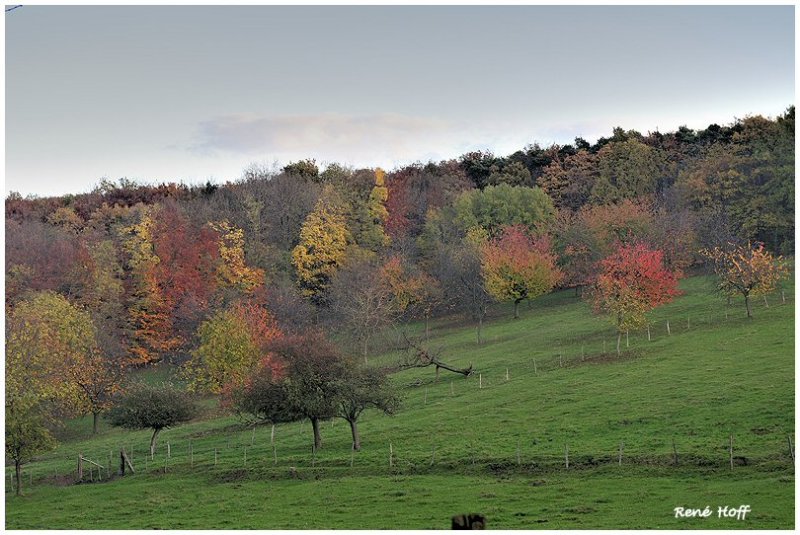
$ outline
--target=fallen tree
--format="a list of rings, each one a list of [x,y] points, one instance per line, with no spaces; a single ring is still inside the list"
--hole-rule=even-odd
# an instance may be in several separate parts
[[[397,371],[414,368],[423,368],[433,366],[435,367],[437,380],[440,368],[448,371],[466,376],[472,375],[473,371],[473,367],[471,363],[467,368],[458,368],[444,362],[440,359],[441,350],[433,352],[416,342],[409,339],[407,335],[403,332],[403,337],[406,343],[407,357],[396,365],[386,371]]]

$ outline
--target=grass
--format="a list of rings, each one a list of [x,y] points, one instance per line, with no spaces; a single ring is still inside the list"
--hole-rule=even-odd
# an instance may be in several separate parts
[[[144,461],[150,433],[101,428],[101,434],[91,438],[89,419],[68,422],[60,448],[26,467],[34,482],[20,499],[6,493],[7,528],[410,528],[447,528],[451,515],[472,512],[486,513],[490,528],[794,528],[794,474],[786,438],[794,433],[794,298],[783,304],[779,293],[769,297],[770,307],[756,300],[753,320],[745,319],[743,303],[735,299],[729,308],[714,292],[711,278],[695,277],[682,281],[683,296],[652,314],[651,342],[645,332],[630,333],[630,347],[615,355],[616,336],[607,320],[594,314],[569,291],[553,293],[522,308],[522,319],[511,320],[511,306],[497,306],[484,329],[484,345],[476,345],[474,328],[455,317],[434,323],[429,346],[440,349],[442,360],[460,366],[474,365],[476,374],[467,378],[442,372],[437,382],[432,368],[407,370],[393,376],[405,395],[404,409],[392,418],[368,412],[361,423],[363,449],[351,457],[349,429],[342,420],[323,425],[324,448],[312,457],[310,423],[303,422],[276,426],[276,465],[268,426],[246,427],[238,418],[221,413],[211,401],[205,418],[162,433],[155,459]],[[78,452],[105,465],[123,446],[132,451],[137,474],[102,482],[72,485]],[[749,504],[753,509],[744,520],[717,517],[717,507]],[[705,508],[714,509],[710,518],[675,519],[673,507]],[[369,357],[372,365],[396,362],[398,350]],[[733,434],[734,468],[730,469],[729,446]],[[411,324],[406,330],[419,335],[423,326]],[[164,474],[167,441],[172,454]],[[567,447],[571,467],[564,467]],[[673,442],[679,461],[674,465]]]

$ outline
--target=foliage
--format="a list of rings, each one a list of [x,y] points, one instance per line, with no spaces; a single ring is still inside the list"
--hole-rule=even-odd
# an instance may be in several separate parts
[[[186,393],[167,383],[156,385],[150,385],[140,384],[133,387],[117,400],[111,410],[107,414],[107,418],[112,425],[131,429],[152,429],[153,433],[150,444],[150,452],[154,451],[157,435],[162,430],[190,420],[198,414],[199,410],[193,399]]]
[[[455,219],[462,229],[466,230],[473,227],[481,227],[491,236],[498,235],[502,227],[512,225],[523,225],[532,232],[541,233],[556,214],[552,202],[541,189],[502,184],[497,186],[488,186],[482,191],[473,190],[462,193],[454,202]]]
[[[781,257],[774,257],[761,243],[742,245],[730,244],[724,248],[703,249],[701,253],[713,262],[715,272],[719,278],[719,289],[728,296],[742,295],[745,300],[748,318],[752,316],[749,297],[763,295],[773,291],[779,282],[787,276],[788,271]]]
[[[487,292],[499,301],[513,301],[515,306],[515,318],[519,317],[518,306],[521,301],[535,298],[548,292],[559,282],[563,275],[556,265],[556,257],[551,253],[550,240],[546,237],[532,238],[521,224],[503,228],[500,235],[488,242],[482,249],[482,266]]]
[[[95,330],[90,315],[54,292],[46,291],[33,294],[14,307],[8,320],[6,336],[6,402],[8,406],[15,399],[29,398],[31,406],[44,402],[55,402],[72,412],[79,410],[82,394],[77,385],[71,381],[65,371],[73,369],[92,356],[95,350]]]
[[[304,295],[319,301],[323,298],[323,293],[327,288],[333,275],[345,260],[345,254],[350,237],[344,218],[338,211],[321,199],[306,219],[300,231],[300,243],[292,250],[292,262],[296,269],[298,285]]]
[[[598,175],[591,191],[591,199],[594,204],[602,204],[621,201],[655,193],[659,191],[664,170],[665,162],[663,153],[659,150],[649,146],[636,139],[628,139],[624,141],[609,143],[597,152],[597,165]]]
[[[224,387],[239,388],[244,382],[247,376],[260,365],[264,366],[269,359],[268,345],[280,337],[281,333],[270,314],[264,307],[249,302],[235,304],[226,310],[218,312],[200,325],[197,335],[199,344],[186,364],[185,371],[190,380],[191,390],[219,393]]]
[[[399,408],[401,404],[400,397],[389,381],[385,373],[376,368],[358,367],[351,367],[342,379],[343,383],[341,394],[337,402],[337,416],[349,422],[353,440],[353,450],[359,450],[361,446],[360,435],[358,430],[357,423],[362,413],[369,408],[375,408],[386,414],[394,414]]]
[[[16,494],[20,496],[22,483],[21,472],[21,466],[33,460],[35,456],[53,449],[56,445],[56,441],[45,424],[45,420],[38,406],[23,407],[9,406],[7,401],[5,413],[5,447],[6,457],[14,463],[16,480],[15,489]]]
[[[233,288],[244,293],[250,292],[263,283],[264,274],[262,270],[248,267],[245,261],[244,244],[244,231],[232,225],[226,220],[209,223],[210,227],[219,235],[218,245],[220,262],[217,268],[217,282],[221,288]]]
[[[600,273],[597,278],[592,298],[595,309],[610,315],[620,334],[631,329],[641,327],[646,322],[646,314],[651,310],[672,300],[674,296],[678,295],[677,280],[673,273],[664,268],[663,261],[663,253],[658,250],[652,250],[642,243],[620,244],[614,253],[600,262]]]

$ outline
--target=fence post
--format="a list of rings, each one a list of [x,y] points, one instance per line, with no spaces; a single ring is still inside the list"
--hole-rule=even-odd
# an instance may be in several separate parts
[[[482,374],[479,374],[479,389],[482,389]]]
[[[624,441],[621,441],[620,443],[619,450],[618,463],[621,467],[622,461],[623,452],[624,446]]]
[[[506,371],[505,380],[508,381],[509,381],[509,371],[507,367]]]
[[[732,471],[733,467],[733,434],[730,435],[729,450],[730,468]]]
[[[392,467],[393,465],[393,449],[392,444],[390,441],[389,448],[390,452],[389,459],[389,466]]]
[[[277,456],[275,440],[275,424],[272,424],[271,437],[271,443],[273,451],[274,463],[274,465],[277,465]]]
[[[671,335],[670,324],[669,325],[669,320],[666,321],[666,326],[668,335]]]
[[[82,482],[83,476],[82,453],[78,453],[77,468],[77,480]]]
[[[648,341],[651,341],[651,333],[649,325],[647,325],[647,331]]]
[[[678,465],[678,455],[677,451],[674,436],[672,440],[673,454],[673,460],[675,465]]]
[[[568,470],[569,466],[569,453],[568,444],[565,443],[565,461],[566,467]]]
[[[517,465],[520,466],[521,464],[521,459],[520,442],[518,438],[517,443],[517,449],[516,453],[517,461]]]
[[[794,467],[795,465],[795,459],[793,446],[791,438],[791,434],[787,436],[789,446],[789,450],[791,458],[792,464]]]
[[[537,375],[538,375],[537,371],[536,360],[537,359],[533,358],[534,374]]]
[[[167,442],[167,458],[170,458],[171,456],[171,449],[170,444],[171,443]]]

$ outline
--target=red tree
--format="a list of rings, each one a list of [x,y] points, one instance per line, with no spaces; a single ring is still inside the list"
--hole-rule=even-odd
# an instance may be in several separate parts
[[[593,294],[595,311],[608,313],[613,319],[618,331],[617,351],[619,355],[621,334],[632,328],[640,327],[646,320],[646,313],[656,307],[671,301],[673,297],[679,294],[676,275],[664,267],[663,254],[661,250],[652,250],[642,243],[618,244],[615,252],[600,262],[600,270]]]

